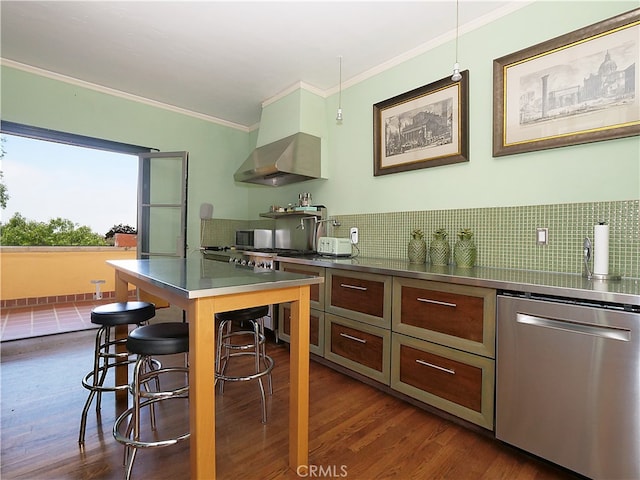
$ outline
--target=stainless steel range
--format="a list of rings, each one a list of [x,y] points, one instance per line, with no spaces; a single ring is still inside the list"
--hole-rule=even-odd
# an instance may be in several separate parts
[[[301,256],[314,255],[316,252],[310,251],[287,249],[266,249],[240,250],[227,247],[202,247],[202,254],[205,259],[232,263],[253,268],[260,268],[273,270],[277,269],[277,256]]]
[[[286,249],[281,248],[277,249],[265,249],[243,250],[227,247],[201,247],[203,258],[210,260],[233,263],[241,267],[251,268],[255,270],[266,269],[273,270],[277,270],[277,256],[297,257],[302,256],[315,255],[316,253],[310,250]],[[264,326],[273,332],[277,340],[277,319],[275,313],[278,309],[271,305],[269,311],[269,316],[264,318]]]
[[[334,219],[327,218],[327,212],[325,206],[315,206],[300,210],[281,212],[273,211],[259,215],[273,222],[273,229],[253,229],[236,231],[235,239],[236,243],[233,247],[227,246],[200,246],[203,258],[216,261],[228,262],[249,268],[277,270],[277,257],[295,257],[316,255],[318,239],[326,235],[328,225],[339,226],[339,222]],[[277,321],[272,314],[270,320],[265,322],[265,326],[275,332]],[[255,248],[267,246],[270,248]]]
[[[240,250],[228,247],[202,247],[201,251],[204,259],[216,261],[232,263],[242,267],[251,268],[255,270],[277,270],[277,265],[276,256],[302,256],[316,253],[311,251],[288,249],[270,249]],[[264,318],[264,327],[276,333],[277,323],[274,313],[275,310],[271,304],[269,311],[269,316]]]
[[[256,270],[275,270],[277,266],[275,260],[275,253],[270,253],[249,252],[232,249],[228,247],[202,247],[201,252],[204,259],[216,261],[232,263],[245,268],[250,268]],[[275,334],[277,325],[273,312],[274,312],[273,305],[270,305],[268,316],[264,318],[264,327],[270,330]]]

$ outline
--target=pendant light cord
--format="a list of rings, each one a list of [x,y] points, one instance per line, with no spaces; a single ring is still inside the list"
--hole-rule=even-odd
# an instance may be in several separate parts
[[[343,120],[343,115],[341,106],[342,90],[342,56],[339,56],[339,102],[336,117],[336,121],[337,121],[339,125]]]
[[[339,108],[341,108],[341,102],[342,84],[342,56],[339,56]]]
[[[455,60],[457,64],[458,62],[458,47],[459,27],[459,0],[456,0],[456,31],[455,52]]]
[[[453,74],[451,78],[452,81],[456,82],[461,80],[462,76],[460,73],[460,67],[458,61],[458,49],[459,27],[459,0],[456,0],[456,16],[455,51],[455,61],[453,69]]]

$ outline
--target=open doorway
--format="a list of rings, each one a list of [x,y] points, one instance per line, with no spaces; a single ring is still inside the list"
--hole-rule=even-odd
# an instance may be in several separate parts
[[[8,251],[31,251],[31,262],[36,253],[43,257],[42,245],[52,246],[55,254],[82,250],[86,244],[100,249],[104,243],[93,243],[96,239],[106,241],[105,236],[117,226],[137,230],[138,154],[152,151],[148,148],[26,126],[2,121],[2,161],[1,166],[4,201],[0,221],[5,232],[8,224],[18,215],[23,222],[13,222],[12,226],[24,225],[29,235],[59,233],[67,240],[69,230],[75,232],[72,241],[67,243],[45,240],[29,244],[27,236],[10,247],[3,241],[4,257],[8,257]],[[54,290],[43,292],[38,290],[30,291],[29,282],[23,282],[25,292],[8,291],[8,285],[17,284],[3,258],[2,281],[0,288],[3,309],[0,334],[2,340],[21,338],[92,328],[88,313],[93,305],[111,300],[98,294],[99,285],[93,285],[79,273],[86,285],[79,288],[67,282],[56,282],[55,275],[47,282]],[[32,276],[49,274],[45,268],[30,267]],[[82,271],[82,261],[79,266],[66,264],[65,268]],[[24,333],[17,335],[15,326]]]

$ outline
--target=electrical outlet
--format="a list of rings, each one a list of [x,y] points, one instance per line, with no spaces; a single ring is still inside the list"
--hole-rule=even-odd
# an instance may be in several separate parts
[[[351,227],[350,230],[350,234],[351,244],[356,245],[358,244],[358,228],[356,227]]]
[[[537,229],[536,227],[536,241],[538,245],[547,245],[549,240],[548,235],[548,228],[542,228],[538,227]]]

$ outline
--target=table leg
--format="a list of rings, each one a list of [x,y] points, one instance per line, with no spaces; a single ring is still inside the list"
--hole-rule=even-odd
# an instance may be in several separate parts
[[[189,392],[190,408],[190,453],[191,479],[215,479],[216,471],[215,444],[215,342],[214,300],[210,299],[191,300],[187,312],[187,318],[189,322]]]
[[[309,394],[309,312],[310,289],[308,285],[299,288],[299,299],[291,303],[290,366],[290,392],[289,447],[289,467],[297,473],[307,471],[309,449],[308,444]]]
[[[128,298],[128,282],[121,278],[118,271],[115,272],[115,294],[117,302],[126,302]],[[123,358],[117,361],[124,364],[115,367],[115,385],[122,385],[128,383],[128,367]],[[128,406],[128,394],[127,390],[120,390],[115,392],[116,415],[125,410]],[[128,325],[119,325],[115,327],[115,336],[117,340],[125,339],[128,335]],[[116,346],[116,353],[121,353],[126,352],[125,344]]]

